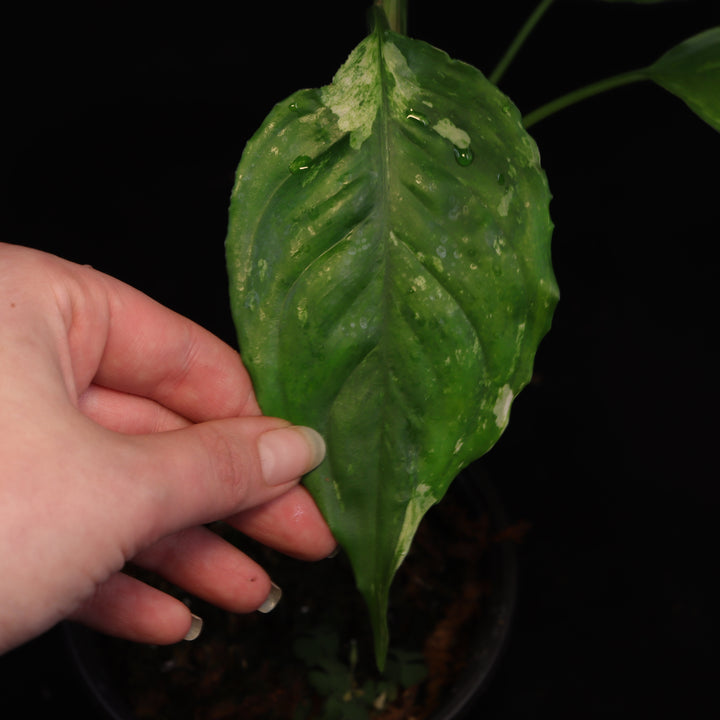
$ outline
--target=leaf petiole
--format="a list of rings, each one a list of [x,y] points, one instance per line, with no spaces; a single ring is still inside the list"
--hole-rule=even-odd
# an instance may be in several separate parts
[[[650,79],[645,68],[615,75],[577,89],[555,99],[530,112],[523,117],[523,126],[527,129],[538,122],[557,112],[581,101],[616,88],[636,82]]]
[[[375,5],[381,8],[384,12],[388,21],[388,25],[392,31],[403,35],[407,35],[407,0],[375,0]]]
[[[536,9],[528,18],[489,77],[489,81],[496,85],[498,84],[501,78],[529,35],[543,16],[554,2],[556,0],[542,0]]]

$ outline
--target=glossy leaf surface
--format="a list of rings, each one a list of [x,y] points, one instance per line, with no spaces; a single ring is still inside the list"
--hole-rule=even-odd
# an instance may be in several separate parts
[[[681,43],[670,50],[646,70],[648,77],[681,99],[701,118],[720,132],[720,26],[703,32]]]
[[[317,428],[328,441],[328,457],[305,481],[351,561],[375,629],[377,662],[383,663],[388,640],[385,614],[390,583],[424,514],[441,497],[458,471],[492,447],[506,426],[512,400],[530,378],[536,346],[549,327],[558,293],[550,263],[549,193],[535,143],[523,130],[517,108],[475,69],[426,44],[389,31],[380,17],[375,31],[357,46],[328,87],[300,91],[274,107],[243,153],[232,196],[227,246],[232,305],[242,352],[264,412]]]

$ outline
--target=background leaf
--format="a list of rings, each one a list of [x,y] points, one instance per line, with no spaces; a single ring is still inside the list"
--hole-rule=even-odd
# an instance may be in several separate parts
[[[227,245],[232,307],[242,351],[264,412],[317,428],[328,440],[328,457],[305,481],[350,558],[360,590],[367,601],[376,635],[376,655],[381,666],[387,649],[386,607],[390,583],[424,514],[441,497],[458,471],[492,447],[506,426],[512,400],[530,378],[535,349],[548,328],[558,294],[550,263],[549,193],[535,143],[523,129],[517,108],[475,69],[426,44],[389,32],[380,21],[372,34],[357,46],[328,87],[298,92],[274,108],[243,152],[232,197]]]
[[[720,27],[715,27],[694,36],[672,48],[646,70],[648,77],[681,99],[701,118],[720,132]]]

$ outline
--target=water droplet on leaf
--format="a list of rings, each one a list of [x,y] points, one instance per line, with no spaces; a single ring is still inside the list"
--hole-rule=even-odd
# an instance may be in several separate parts
[[[429,121],[425,115],[417,111],[410,109],[406,115],[406,119],[425,127],[429,126]]]
[[[460,148],[455,145],[453,149],[455,157],[458,164],[464,167],[469,166],[473,161],[474,155],[470,147],[464,148]]]
[[[313,112],[318,109],[318,104],[316,100],[306,94],[303,94],[288,104],[288,109],[293,113],[299,115],[305,115]]]
[[[300,155],[291,162],[289,166],[289,170],[292,174],[296,174],[305,171],[309,169],[311,164],[312,160],[309,156],[305,155]]]

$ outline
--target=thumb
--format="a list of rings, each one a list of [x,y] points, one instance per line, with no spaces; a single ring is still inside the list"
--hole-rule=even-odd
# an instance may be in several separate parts
[[[262,504],[282,495],[322,461],[325,455],[325,444],[321,436],[310,428],[292,425],[283,420],[259,416],[209,421],[172,431],[139,436],[125,436],[134,447],[129,455],[131,464],[127,470],[135,492],[134,515],[145,527],[136,527],[135,537],[143,545],[183,528],[214,521]]]

